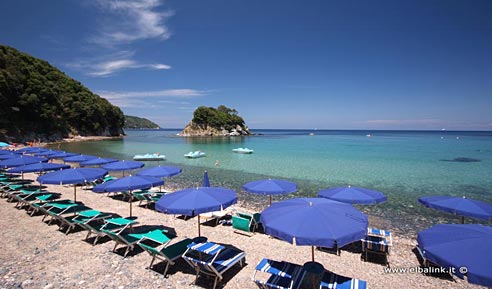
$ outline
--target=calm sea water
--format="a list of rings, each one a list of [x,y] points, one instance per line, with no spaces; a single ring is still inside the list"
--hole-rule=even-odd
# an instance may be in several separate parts
[[[300,190],[294,196],[315,196],[320,189],[348,185],[366,187],[384,192],[388,197],[388,202],[382,205],[357,207],[370,215],[386,220],[387,225],[412,233],[438,222],[458,222],[457,218],[422,207],[417,201],[417,197],[435,194],[461,196],[492,202],[492,132],[418,131],[401,131],[275,130],[254,130],[261,135],[247,137],[205,138],[184,138],[175,136],[178,130],[131,130],[123,140],[71,143],[63,144],[62,149],[71,151],[130,160],[135,154],[159,152],[166,155],[167,160],[160,165],[177,165],[183,167],[184,173],[167,181],[187,186],[199,186],[204,170],[208,170],[212,184],[236,189],[242,202],[259,209],[264,208],[267,199],[240,192],[241,185],[249,181],[268,177],[285,179],[298,182]],[[206,152],[207,156],[199,159],[185,159],[183,154],[196,150]],[[252,155],[235,154],[231,150],[238,147],[246,147],[256,150]],[[475,162],[452,161],[458,158],[469,158],[479,160]],[[147,162],[146,167],[155,166],[156,162]],[[220,167],[214,166],[217,159]],[[289,195],[280,198],[293,197]]]

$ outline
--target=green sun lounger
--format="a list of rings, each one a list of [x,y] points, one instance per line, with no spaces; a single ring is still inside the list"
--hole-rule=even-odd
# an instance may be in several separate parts
[[[60,216],[64,214],[71,213],[75,213],[79,210],[83,210],[83,206],[72,201],[61,201],[59,202],[49,202],[44,204],[38,208],[45,214],[43,217],[42,221],[44,221],[46,217],[51,216],[50,220],[48,223],[49,226],[54,220],[60,220]]]
[[[188,238],[180,241],[176,243],[162,247],[164,248],[155,247],[139,242],[138,245],[153,257],[148,268],[151,269],[154,262],[157,259],[163,260],[166,264],[165,268],[163,272],[163,276],[166,277],[167,272],[170,266],[174,265],[176,260],[182,257],[183,253],[187,250],[187,246],[192,243],[192,240]]]
[[[67,234],[73,229],[77,226],[79,226],[84,229],[87,229],[82,225],[85,224],[110,217],[113,215],[94,210],[87,210],[78,212],[75,216],[70,216],[66,217],[61,215],[57,217],[60,222],[60,230],[63,230],[64,227],[67,227],[65,234]]]
[[[246,235],[250,236],[252,235],[248,233],[254,233],[257,229],[259,224],[260,216],[262,216],[258,213],[252,214],[237,212],[235,213],[237,214],[232,216],[232,227],[236,230],[233,232],[244,234],[246,233]]]
[[[47,192],[43,190],[38,189],[34,190],[29,190],[21,189],[19,193],[18,194],[14,194],[10,197],[13,201],[17,201],[17,204],[14,206],[17,208],[21,208],[25,205],[29,205],[29,203],[30,203],[37,200],[36,197],[39,196],[47,194]]]
[[[168,230],[155,230],[144,233],[136,233],[122,234],[120,230],[120,232],[113,231],[109,231],[104,229],[103,232],[114,241],[115,241],[115,245],[112,251],[116,252],[118,245],[122,245],[126,247],[125,252],[123,256],[125,259],[127,255],[131,250],[132,251],[136,244],[144,238],[148,238],[152,239],[157,238],[156,235],[163,235]],[[170,240],[167,236],[167,240]]]
[[[82,223],[78,224],[89,232],[87,234],[84,240],[88,240],[91,234],[96,234],[95,238],[92,244],[95,245],[101,237],[108,235],[105,231],[121,232],[134,225],[138,223],[134,220],[125,218],[118,217],[116,218],[106,218],[99,220],[95,220],[94,222]]]

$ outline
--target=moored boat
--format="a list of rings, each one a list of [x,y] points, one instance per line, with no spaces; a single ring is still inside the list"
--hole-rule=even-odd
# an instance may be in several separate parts
[[[251,154],[255,151],[254,150],[246,148],[235,148],[237,149],[232,149],[233,152],[243,154]]]
[[[161,161],[166,159],[165,155],[163,155],[156,153],[152,154],[146,153],[148,154],[138,154],[133,157],[134,160],[137,161]]]
[[[183,155],[187,158],[198,158],[202,157],[206,155],[207,154],[201,151],[193,151],[195,152],[190,152],[186,154]]]

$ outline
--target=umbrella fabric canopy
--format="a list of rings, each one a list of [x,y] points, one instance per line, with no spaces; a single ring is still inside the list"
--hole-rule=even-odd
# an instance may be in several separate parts
[[[457,215],[464,216],[472,217],[477,219],[486,220],[492,220],[492,206],[484,202],[479,201],[462,197],[442,196],[428,196],[426,197],[422,197],[418,199],[419,203],[427,207],[439,210]],[[464,217],[462,217],[462,223],[464,223]]]
[[[284,194],[291,193],[297,191],[297,184],[292,182],[282,180],[270,179],[254,181],[245,184],[242,188],[247,192],[259,194],[270,195],[270,205],[272,204],[272,200],[271,195],[280,194]]]
[[[156,186],[164,185],[164,181],[153,177],[141,176],[129,176],[113,180],[100,184],[96,185],[92,190],[95,192],[112,192],[131,191],[139,189],[147,189]],[[132,215],[132,199],[129,200],[130,206],[130,218]]]
[[[7,147],[11,145],[9,144],[4,142],[0,142],[0,147]]]
[[[0,150],[0,155],[9,154],[13,154],[13,152],[9,150]]]
[[[64,161],[67,162],[71,162],[78,163],[87,161],[98,158],[97,156],[89,155],[85,155],[81,154],[79,155],[71,156],[63,158]]]
[[[49,163],[36,163],[32,164],[19,167],[14,168],[9,170],[9,173],[19,173],[38,172],[42,172],[58,170],[70,168],[70,166],[65,164]]]
[[[164,181],[153,177],[141,176],[129,176],[121,178],[105,182],[106,183],[96,185],[92,190],[95,192],[110,192],[129,191],[139,189],[147,189],[156,186],[163,185]]]
[[[74,156],[78,155],[77,153],[61,152],[60,153],[48,155],[47,158],[50,159],[64,158],[72,156]]]
[[[466,266],[467,272],[466,274],[468,282],[488,287],[492,287],[492,266],[490,266],[490,260],[492,260],[492,227],[474,224],[439,224],[420,232],[417,239],[420,248],[425,258],[434,263],[444,267],[450,267],[454,268],[453,273],[463,279],[463,274],[459,269]]]
[[[208,171],[205,171],[204,174],[203,181],[203,185],[201,186],[206,187],[210,187],[210,182],[208,174]]]
[[[181,173],[182,169],[178,167],[168,166],[157,166],[152,168],[141,170],[141,171],[137,173],[137,175],[144,176],[148,176],[160,178],[165,177],[169,177],[177,175]]]
[[[353,204],[375,204],[384,202],[388,199],[382,192],[376,191],[358,187],[346,186],[348,187],[340,187],[323,190],[318,192],[318,197],[320,197],[335,200],[341,202]]]
[[[349,204],[321,198],[295,198],[275,203],[261,213],[261,221],[266,233],[296,245],[305,245],[327,247],[331,248],[342,247],[347,244],[357,241],[365,237],[367,232],[368,221],[367,216],[362,213]],[[313,262],[314,260],[314,246],[313,248]]]
[[[13,158],[21,156],[20,155],[13,153],[9,153],[5,154],[0,154],[0,160],[3,160]]]
[[[47,151],[48,149],[41,147],[27,147],[16,150],[15,152],[21,154],[28,154],[42,152]]]
[[[131,170],[143,167],[145,163],[134,161],[129,161],[123,160],[121,161],[113,162],[102,166],[102,168],[107,170],[110,171],[122,171]]]
[[[80,163],[80,166],[87,166],[102,165],[118,161],[117,159],[107,158],[93,158],[95,159],[88,160]]]
[[[62,153],[65,151],[55,150],[47,150],[45,151],[34,153],[35,156],[46,156]]]
[[[221,210],[237,202],[237,197],[235,191],[220,187],[200,187],[196,188],[192,188],[186,189],[162,196],[156,204],[155,206],[156,210],[169,214],[176,214],[190,216],[194,216],[198,215],[198,234],[200,237],[200,218],[199,214],[209,212]]]
[[[0,168],[9,168],[27,165],[30,164],[42,162],[46,162],[49,161],[45,158],[40,157],[24,156],[19,156],[17,157],[11,158],[0,161]]]
[[[37,178],[37,181],[43,184],[55,184],[59,185],[70,184],[74,184],[74,201],[76,201],[76,185],[92,181],[104,177],[107,173],[107,171],[102,169],[96,168],[75,168],[73,169],[67,169],[59,171],[48,173],[44,175]]]

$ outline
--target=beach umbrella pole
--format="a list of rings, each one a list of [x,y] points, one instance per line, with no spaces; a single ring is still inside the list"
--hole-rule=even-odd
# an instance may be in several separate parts
[[[315,260],[314,255],[314,246],[312,246],[312,262],[316,261]]]
[[[74,184],[74,202],[76,202],[77,201],[76,196],[76,184]]]
[[[198,215],[198,236],[201,237],[200,224],[200,215]]]
[[[464,224],[464,216],[461,216],[461,224]]]
[[[273,196],[269,195],[269,204],[271,207],[272,203],[272,197]]]
[[[129,198],[130,206],[130,217],[132,217],[132,201],[133,197],[131,189],[129,192],[130,196]]]

